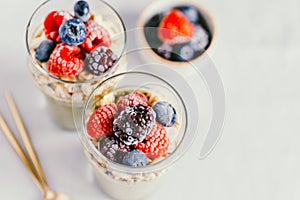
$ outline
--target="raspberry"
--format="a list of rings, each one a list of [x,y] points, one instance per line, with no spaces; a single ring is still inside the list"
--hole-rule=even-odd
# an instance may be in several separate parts
[[[125,154],[128,152],[130,152],[130,147],[121,142],[116,136],[112,135],[108,135],[103,137],[98,144],[98,148],[101,153],[109,159],[116,162],[121,163]]]
[[[164,17],[159,25],[158,34],[159,38],[163,41],[167,42],[171,44],[179,44],[188,42],[193,35],[194,33],[195,28],[194,26],[184,14],[180,11],[176,9],[173,9]]]
[[[120,99],[119,99],[117,103],[117,108],[118,106],[119,110],[123,110],[127,107],[130,106],[134,106],[140,104],[146,106],[148,106],[148,99],[145,95],[138,91],[134,91],[126,95]]]
[[[155,113],[153,109],[149,106],[145,106],[140,104],[132,107],[126,107],[113,122],[113,126],[114,134],[124,143],[128,145],[130,145],[143,141],[147,134],[149,133],[153,126],[155,122]]]
[[[67,20],[72,18],[72,15],[69,13],[65,11],[51,11],[46,17],[44,21],[44,32],[47,38],[57,42],[61,42],[61,40],[59,36],[58,30],[63,21]]]
[[[83,70],[84,66],[80,48],[77,46],[71,46],[61,43],[62,44],[58,44],[52,53],[47,63],[48,71],[53,75],[59,78],[73,78],[77,75]]]
[[[112,50],[104,46],[99,46],[91,52],[85,60],[85,66],[87,70],[88,71],[96,75],[100,75],[108,71],[114,65],[117,60],[118,57],[117,56]]]
[[[94,138],[100,138],[105,135],[111,134],[113,131],[113,123],[114,117],[117,113],[117,106],[114,104],[106,104],[95,110],[92,115],[91,115],[87,124],[87,131],[90,136]]]
[[[108,47],[111,45],[111,41],[110,36],[107,30],[96,22],[91,20],[86,22],[86,38],[82,44],[81,43],[81,47],[89,53],[90,52],[100,45]]]
[[[138,149],[142,151],[146,154],[148,158],[153,159],[159,158],[159,157],[164,155],[168,149],[168,147],[170,143],[167,133],[164,126],[163,126],[158,123],[156,123],[150,132],[146,137],[143,142],[138,143],[134,145],[134,148]]]

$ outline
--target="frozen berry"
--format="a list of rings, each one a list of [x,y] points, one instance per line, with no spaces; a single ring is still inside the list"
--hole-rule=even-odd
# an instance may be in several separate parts
[[[174,107],[169,103],[164,101],[161,101],[154,104],[153,109],[156,113],[156,121],[163,125],[163,126],[170,127],[176,122],[177,118],[176,111]]]
[[[99,151],[105,156],[109,159],[116,162],[121,163],[125,154],[130,151],[130,146],[126,145],[119,140],[116,136],[112,135],[107,135],[109,136],[105,136],[99,141],[98,146]]]
[[[191,22],[195,24],[199,23],[199,12],[197,8],[193,6],[188,5],[186,6],[179,6],[174,8],[177,9],[181,11],[189,20]]]
[[[123,158],[122,163],[123,164],[134,167],[139,167],[146,166],[148,160],[146,155],[140,150],[134,149],[134,150],[127,153],[125,155]]]
[[[209,44],[209,36],[207,31],[201,26],[196,26],[195,33],[191,39],[191,40],[190,44],[192,48],[196,51],[202,51],[202,52],[206,49]]]
[[[170,59],[171,58],[172,50],[173,52],[173,47],[167,43],[163,43],[162,45],[157,48],[157,52],[158,54],[166,59]]]
[[[171,44],[180,44],[188,42],[192,36],[193,36],[195,27],[181,11],[174,9],[173,9],[163,18],[159,26],[158,33],[159,38],[163,41],[167,42]]]
[[[117,101],[117,106],[119,109],[120,110],[124,110],[126,107],[131,106],[135,106],[140,104],[141,105],[148,106],[148,99],[145,95],[138,91],[134,91],[124,96]]]
[[[114,118],[117,113],[117,106],[114,104],[106,104],[96,109],[90,117],[88,122],[86,126],[87,126],[87,131],[90,136],[94,138],[101,138],[102,136],[107,135],[113,133],[113,122]]]
[[[135,105],[137,106],[130,107],[126,107],[125,110],[121,111],[118,117],[114,120],[113,125],[114,134],[123,142],[128,145],[130,145],[143,141],[147,134],[152,128],[155,122],[155,113],[151,107],[149,106],[139,105]]]
[[[86,28],[84,23],[79,19],[73,18],[74,19],[70,19],[63,22],[59,28],[59,35],[63,43],[70,45],[80,45],[84,40],[86,36]]]
[[[101,45],[102,46],[110,47],[111,43],[110,35],[109,34],[107,30],[96,22],[91,20],[86,22],[86,38],[82,44],[81,45],[83,49],[89,53],[97,47]]]
[[[39,47],[36,49],[35,56],[38,61],[42,62],[46,62],[49,58],[56,45],[57,44],[53,41],[48,39],[40,43]]]
[[[85,22],[86,21],[90,18],[90,10],[89,5],[86,1],[82,0],[79,1],[78,0],[74,6],[74,9],[75,17],[79,19],[80,19]]]
[[[166,154],[167,151],[170,143],[170,141],[167,135],[167,133],[164,127],[158,123],[156,123],[150,132],[143,141],[138,143],[134,145],[134,148],[138,149],[144,152],[148,158],[152,159],[156,159]]]
[[[110,49],[104,46],[99,46],[91,52],[90,53],[86,58],[85,61],[85,66],[86,70],[96,75],[100,75],[106,72],[113,67],[118,58],[116,54]]]
[[[57,45],[55,49],[53,51],[47,63],[47,66],[49,73],[59,78],[73,78],[76,76],[83,70],[84,66],[82,57],[81,50],[78,46],[70,46],[62,43]]]
[[[58,31],[60,26],[64,21],[72,18],[72,15],[69,13],[65,11],[51,11],[46,17],[44,21],[44,32],[47,38],[57,42],[61,42]]]
[[[172,57],[171,55],[171,60],[176,61],[178,61],[183,62],[188,61],[195,57],[195,52],[190,43],[188,43],[186,44],[174,45],[173,48]]]

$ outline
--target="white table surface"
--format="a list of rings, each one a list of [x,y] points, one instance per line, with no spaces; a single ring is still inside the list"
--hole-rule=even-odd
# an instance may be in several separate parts
[[[300,109],[300,21],[300,0],[229,0],[225,1],[209,0],[202,0],[201,3],[212,12],[217,24],[218,34],[214,53],[211,55],[223,80],[227,99],[227,112],[223,135],[212,154],[204,160],[200,161],[190,154],[181,159],[168,175],[165,183],[149,198],[150,200],[165,199],[179,200],[183,199],[228,200],[284,200],[300,200],[300,133],[299,129]],[[31,135],[52,188],[70,194],[74,200],[109,200],[96,186],[87,162],[81,150],[80,142],[77,135],[57,128],[48,117],[43,97],[33,83],[26,64],[25,35],[25,28],[32,11],[42,2],[38,0],[17,1],[13,0],[2,0],[0,16],[1,21],[0,42],[1,62],[0,73],[0,111],[7,119],[13,125],[3,94],[8,89],[14,94]],[[25,168],[12,150],[2,133],[0,133],[0,200],[37,200],[43,197]],[[128,29],[136,27],[136,19],[142,9],[151,0],[137,1],[109,0],[122,16]]]

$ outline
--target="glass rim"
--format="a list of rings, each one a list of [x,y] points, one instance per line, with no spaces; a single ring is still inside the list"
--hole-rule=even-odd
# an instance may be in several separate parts
[[[36,69],[44,75],[59,82],[70,84],[77,84],[90,83],[98,80],[112,73],[113,73],[113,69],[119,64],[120,60],[122,60],[126,48],[127,40],[127,34],[125,25],[119,13],[109,4],[106,1],[102,0],[94,0],[100,2],[104,4],[113,11],[116,15],[119,20],[120,20],[122,28],[123,31],[117,34],[118,35],[124,34],[124,44],[121,52],[119,56],[118,55],[118,59],[110,69],[106,72],[101,75],[94,78],[83,81],[74,81],[64,80],[56,77],[52,75],[41,67],[36,61],[33,57],[33,56],[29,47],[28,37],[29,37],[28,33],[31,25],[31,23],[35,15],[39,10],[41,8],[46,5],[46,4],[51,2],[51,0],[46,0],[37,7],[34,11],[30,17],[28,22],[26,26],[25,40],[27,53],[30,58],[30,62],[33,64],[35,69]]]
[[[103,81],[99,84],[97,86],[92,92],[89,96],[85,103],[82,115],[82,119],[81,123],[83,124],[83,137],[80,137],[81,142],[84,148],[90,153],[97,159],[98,157],[104,160],[109,164],[109,168],[117,171],[130,174],[147,173],[155,172],[161,170],[166,169],[182,157],[189,148],[193,142],[193,139],[188,143],[186,147],[182,147],[183,143],[187,137],[185,137],[187,133],[186,134],[188,123],[188,119],[187,110],[184,101],[178,91],[171,85],[160,77],[153,74],[147,72],[137,71],[130,71],[116,74]],[[167,157],[153,164],[140,167],[132,167],[117,163],[111,160],[106,157],[98,150],[96,148],[91,141],[89,137],[86,129],[86,125],[85,121],[86,121],[85,113],[89,104],[93,97],[95,92],[99,88],[105,83],[113,79],[128,74],[137,74],[141,75],[141,74],[153,77],[159,80],[168,85],[173,92],[174,92],[181,103],[183,107],[183,111],[186,118],[184,128],[184,132],[182,137],[179,143],[174,151],[170,153]],[[87,145],[84,144],[83,138],[87,141]],[[181,150],[181,152],[178,151]]]

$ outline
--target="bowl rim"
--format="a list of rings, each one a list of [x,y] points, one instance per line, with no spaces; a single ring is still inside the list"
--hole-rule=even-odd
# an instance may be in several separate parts
[[[164,1],[159,0],[155,0],[149,4],[145,7],[141,13],[142,13],[139,17],[137,22],[137,26],[140,30],[138,32],[139,39],[141,44],[149,47],[148,51],[152,56],[157,61],[173,65],[182,66],[183,66],[190,62],[194,62],[201,58],[204,54],[210,52],[213,47],[215,43],[216,39],[216,24],[215,20],[210,11],[198,2],[191,0],[184,1],[180,0]],[[212,35],[210,43],[206,50],[203,53],[196,57],[192,59],[185,61],[174,61],[163,58],[155,53],[149,45],[146,39],[144,32],[144,28],[145,23],[149,18],[148,13],[151,9],[155,11],[157,14],[157,11],[153,9],[157,7],[158,3],[161,7],[162,3],[164,5],[169,5],[165,7],[171,7],[183,5],[184,6],[190,5],[196,7],[205,19],[208,25],[208,28],[211,29]],[[150,28],[155,28],[153,27],[147,27]]]

